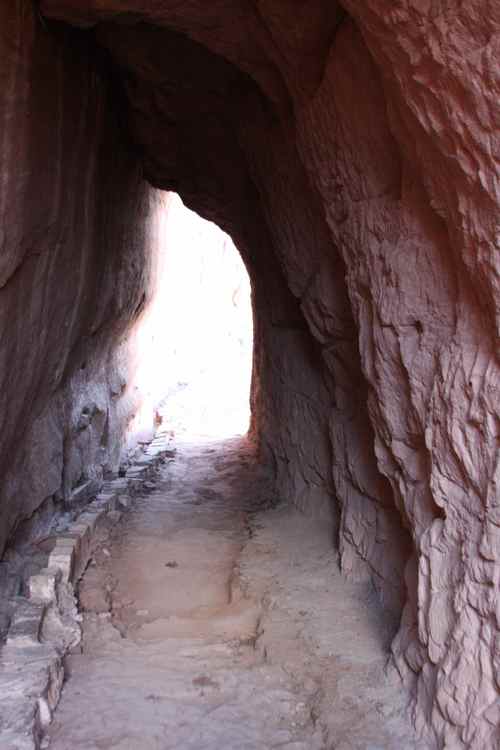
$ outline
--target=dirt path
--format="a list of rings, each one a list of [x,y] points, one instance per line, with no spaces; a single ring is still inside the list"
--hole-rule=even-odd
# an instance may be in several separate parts
[[[348,584],[339,576],[328,529],[280,507],[252,513],[266,498],[265,485],[257,479],[244,441],[236,440],[213,444],[179,444],[175,459],[165,466],[147,496],[137,500],[88,568],[79,591],[84,613],[82,651],[68,658],[69,676],[49,736],[51,750],[262,750],[276,748],[291,750],[399,750],[416,747],[402,717],[402,692],[397,681],[384,675],[386,657],[381,644],[389,636],[375,602],[363,586]]]

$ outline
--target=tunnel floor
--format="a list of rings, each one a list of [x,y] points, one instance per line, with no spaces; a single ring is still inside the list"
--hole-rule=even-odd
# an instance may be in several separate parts
[[[67,683],[44,746],[56,750],[261,750],[266,747],[293,750],[387,750],[418,747],[404,717],[402,688],[394,672],[386,671],[389,626],[366,585],[346,582],[339,574],[330,531],[323,523],[303,518],[284,505],[270,506],[267,482],[255,469],[249,444],[241,438],[221,442],[177,443],[176,453],[99,548],[80,585],[79,595],[83,616],[83,645],[67,659]]]

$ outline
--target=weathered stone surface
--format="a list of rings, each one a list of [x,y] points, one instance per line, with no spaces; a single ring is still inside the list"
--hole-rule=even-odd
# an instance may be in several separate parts
[[[51,750],[85,750],[125,743],[133,748],[171,750],[269,750],[315,750],[334,749],[428,750],[416,740],[404,716],[405,697],[399,682],[385,673],[386,654],[381,642],[386,630],[386,617],[369,586],[344,580],[338,571],[328,523],[307,519],[286,506],[254,513],[269,491],[269,476],[255,465],[252,447],[244,440],[234,438],[223,442],[179,443],[175,462],[162,468],[134,508],[85,573],[80,586],[80,602],[83,607],[82,652],[68,657],[70,673],[49,734]]]
[[[36,646],[39,642],[39,638],[42,621],[45,613],[45,607],[43,603],[37,602],[26,602],[18,606],[10,625],[7,641],[8,646],[20,648]]]
[[[393,648],[402,672],[414,678],[418,723],[432,728],[438,747],[483,749],[499,744],[498,611],[498,395],[499,243],[498,126],[500,10],[494,2],[475,0],[461,5],[403,0],[345,0],[343,6],[319,0],[299,6],[285,1],[190,3],[142,0],[41,0],[44,14],[89,29],[86,33],[57,28],[37,29],[29,3],[18,1],[1,9],[2,83],[1,199],[2,255],[0,314],[12,324],[1,345],[1,466],[4,473],[0,541],[47,496],[70,489],[118,460],[117,440],[136,405],[127,390],[126,351],[113,349],[112,340],[126,331],[146,287],[150,219],[158,198],[139,178],[143,174],[155,187],[179,191],[188,204],[232,234],[247,264],[254,288],[255,332],[253,431],[275,466],[279,489],[312,515],[329,516],[338,526],[341,564],[349,576],[371,576],[388,607],[403,618]],[[101,48],[121,105],[119,121],[132,138],[136,158],[127,150],[110,110],[108,76],[96,62]]]
[[[59,575],[58,570],[42,569],[39,574],[32,575],[29,580],[29,599],[36,601],[40,601],[48,603],[56,600],[56,585]]]
[[[58,29],[49,33],[33,13],[32,3],[19,0],[0,9],[0,49],[3,62],[0,74],[0,225],[0,315],[5,324],[0,345],[0,465],[3,479],[0,494],[0,550],[18,521],[31,516],[50,495],[70,498],[74,487],[86,479],[100,478],[103,471],[118,467],[126,426],[137,405],[131,398],[133,364],[127,364],[127,337],[143,298],[151,294],[150,268],[159,212],[165,201],[141,179],[140,171],[120,130],[117,109],[91,42],[76,31]],[[120,349],[112,343],[121,336]]]
[[[117,494],[100,495],[66,532],[56,535],[55,545],[48,559],[48,568],[42,569],[30,576],[27,587],[28,599],[17,597],[14,601],[6,641],[0,650],[0,748],[7,750],[39,750],[41,737],[52,721],[52,714],[59,701],[64,677],[63,656],[80,644],[81,636],[80,624],[82,617],[78,611],[74,588],[78,583],[102,537],[102,531],[115,525],[123,515],[114,509]],[[161,462],[162,456],[167,450],[168,440],[164,438],[154,441],[160,450],[155,460],[156,468]],[[110,486],[116,483],[123,492],[123,480],[108,481]]]

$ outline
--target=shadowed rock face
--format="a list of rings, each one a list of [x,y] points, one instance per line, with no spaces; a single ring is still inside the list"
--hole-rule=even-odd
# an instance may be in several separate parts
[[[83,470],[98,473],[119,460],[120,440],[135,406],[127,396],[133,380],[124,365],[135,318],[153,283],[149,276],[161,190],[177,190],[190,206],[231,233],[247,265],[253,284],[255,321],[253,428],[265,454],[274,461],[279,491],[309,514],[334,520],[343,571],[354,578],[370,576],[388,607],[403,618],[392,648],[401,670],[415,688],[417,724],[431,726],[439,747],[493,748],[499,741],[499,606],[500,502],[497,498],[499,372],[496,354],[500,300],[498,265],[498,48],[500,13],[495,3],[477,0],[461,5],[381,0],[293,3],[289,0],[182,2],[163,0],[41,0],[40,11],[52,21],[45,28],[33,17],[30,3],[18,0],[0,11],[1,82],[0,203],[2,254],[0,302],[5,327],[1,345],[2,544],[17,522],[48,498],[77,482]],[[82,409],[93,415],[91,428],[80,429]]]
[[[135,364],[129,360],[127,334],[139,316],[152,289],[151,271],[160,215],[166,198],[143,181],[140,167],[126,141],[113,103],[114,97],[91,40],[70,29],[43,30],[34,17],[29,3],[15,3],[0,10],[0,47],[2,51],[0,113],[0,240],[2,249],[0,271],[0,307],[3,324],[0,345],[0,462],[2,475],[0,549],[19,520],[29,518],[45,499],[69,497],[74,486],[86,479],[98,479],[106,469],[117,468],[125,427],[138,401],[128,383]]]

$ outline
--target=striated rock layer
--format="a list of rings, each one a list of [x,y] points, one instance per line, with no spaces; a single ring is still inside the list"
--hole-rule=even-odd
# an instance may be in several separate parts
[[[2,490],[2,538],[43,499],[74,480],[83,465],[97,465],[96,449],[112,457],[130,405],[115,380],[122,342],[147,289],[159,189],[178,191],[189,205],[233,235],[253,282],[255,325],[253,428],[265,454],[274,462],[279,489],[308,513],[334,521],[343,571],[353,577],[371,576],[388,608],[401,620],[393,648],[400,669],[415,688],[417,725],[431,730],[439,748],[495,748],[500,742],[500,564],[500,522],[498,492],[498,362],[496,354],[500,300],[498,264],[499,210],[498,162],[500,9],[493,1],[473,0],[464,4],[379,0],[294,3],[289,0],[247,0],[179,3],[172,0],[40,0],[41,14],[82,28],[78,32],[34,20],[30,3],[18,0],[2,13],[1,175],[2,258],[0,303],[9,326],[2,339],[2,468],[11,470]],[[81,423],[75,411],[87,401],[96,404]]]

